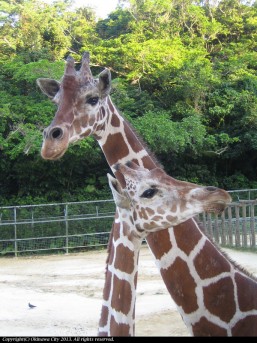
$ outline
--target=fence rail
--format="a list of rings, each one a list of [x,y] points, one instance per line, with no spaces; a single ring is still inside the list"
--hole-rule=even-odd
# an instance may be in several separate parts
[[[257,249],[256,243],[257,241],[257,200],[242,200],[239,202],[234,202],[229,205],[221,215],[208,214],[204,213],[198,216],[198,219],[202,224],[204,231],[218,244],[225,247],[248,248]]]
[[[64,252],[66,253],[90,249],[107,245],[115,213],[115,205],[112,199],[108,200],[36,205],[0,207],[0,256],[12,255],[37,254],[56,252]],[[198,216],[198,220],[202,223],[203,229],[217,243],[223,246],[232,247],[257,249],[257,190],[245,190],[244,194],[241,189],[240,191],[230,191],[233,199],[238,199],[240,193],[240,201],[233,201],[221,215],[208,214],[204,213]]]
[[[112,199],[110,200],[65,203],[4,207],[0,207],[0,255],[6,255],[31,254],[49,253],[52,251],[60,251],[69,252],[96,247],[107,246],[109,235],[112,225],[115,212],[115,205]]]

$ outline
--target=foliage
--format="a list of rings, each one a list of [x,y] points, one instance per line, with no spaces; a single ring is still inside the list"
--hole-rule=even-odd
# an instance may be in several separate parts
[[[51,122],[56,108],[39,90],[36,84],[37,77],[50,77],[58,80],[63,76],[65,58],[71,54],[79,64],[83,51],[90,51],[92,72],[96,75],[105,67],[111,68],[112,76],[112,99],[127,120],[131,122],[169,173],[176,178],[204,184],[211,184],[229,189],[256,188],[257,148],[257,3],[235,0],[226,1],[188,0],[119,0],[119,6],[107,18],[98,20],[93,10],[87,7],[73,9],[71,0],[56,1],[50,4],[40,0],[27,0],[11,1],[1,0],[0,5],[0,118],[0,203],[12,205],[20,203],[39,203],[51,201],[73,201],[112,197],[105,177],[109,169],[98,144],[90,137],[70,147],[61,160],[53,162],[41,160],[40,153],[42,131]]]

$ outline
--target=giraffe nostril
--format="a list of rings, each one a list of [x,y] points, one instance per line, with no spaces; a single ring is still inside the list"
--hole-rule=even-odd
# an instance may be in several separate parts
[[[60,128],[54,128],[50,131],[49,136],[53,139],[61,139],[63,136],[63,130]]]
[[[206,189],[208,191],[213,192],[217,190],[217,187],[211,186],[207,186]]]

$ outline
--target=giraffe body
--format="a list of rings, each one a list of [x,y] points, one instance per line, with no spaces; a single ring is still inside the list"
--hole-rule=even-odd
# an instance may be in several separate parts
[[[112,170],[123,188],[126,182],[121,172],[114,169],[117,163],[124,164],[129,161],[133,161],[140,166],[150,170],[155,168],[159,165],[154,158],[150,156],[144,145],[127,122],[118,112],[111,100],[109,95],[111,82],[110,73],[107,69],[100,73],[98,79],[93,79],[89,66],[89,55],[84,54],[80,71],[75,71],[73,59],[67,59],[65,72],[61,82],[50,79],[38,79],[37,82],[42,91],[59,107],[51,124],[44,131],[44,135],[41,154],[44,159],[54,160],[64,155],[70,143],[88,136],[93,135],[98,142]],[[194,219],[190,219],[185,222],[174,227],[148,234],[146,240],[155,258],[156,264],[168,290],[172,297],[183,297],[183,292],[188,292],[187,287],[176,288],[177,281],[184,278],[181,273],[177,273],[177,269],[187,270],[187,263],[182,261],[181,255],[188,256],[193,246],[198,246],[199,235],[200,231],[199,226]],[[111,282],[111,276],[125,254],[127,264],[131,265],[130,270],[134,270],[135,288],[137,279],[136,265],[139,254],[124,248],[122,244],[118,245],[113,244],[113,236],[116,242],[127,229],[120,226],[120,219],[116,216],[109,243],[109,256],[107,262],[104,298],[107,302],[103,307],[100,322],[100,327],[105,327],[107,335],[134,335],[134,321],[135,309],[130,287],[119,287],[119,299],[131,299],[132,309],[125,316],[119,316],[121,302],[113,300],[115,296]],[[205,334],[210,319],[201,321],[202,325],[198,325],[197,335]],[[114,311],[109,321],[107,311]],[[120,280],[124,277],[119,275],[115,281]],[[191,278],[183,283],[188,286]],[[111,303],[119,304],[113,309]]]

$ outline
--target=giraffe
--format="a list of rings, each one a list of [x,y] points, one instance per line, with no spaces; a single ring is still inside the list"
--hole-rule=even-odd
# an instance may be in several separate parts
[[[119,114],[110,97],[111,83],[111,75],[109,69],[104,69],[94,80],[89,65],[89,53],[84,53],[80,69],[76,72],[74,58],[68,57],[66,63],[65,72],[60,82],[56,80],[47,78],[41,78],[37,80],[37,84],[43,93],[49,97],[57,106],[57,110],[53,119],[49,126],[44,130],[41,151],[42,158],[49,160],[55,160],[62,157],[68,149],[70,143],[83,139],[91,135],[97,140],[112,171],[123,188],[125,185],[125,181],[121,173],[114,168],[117,163],[124,164],[128,161],[132,161],[145,168],[150,170],[155,168],[159,165],[154,156],[150,154],[146,146],[136,134],[130,124]],[[178,232],[172,228],[160,231],[149,233],[146,239],[169,294],[173,286],[172,263],[173,259],[169,258],[176,253],[174,232]],[[115,251],[116,247],[112,245],[112,236],[118,236],[120,232],[119,223],[115,220],[113,225],[108,248],[110,256],[114,255],[125,256],[132,265],[136,261],[130,255],[126,256],[126,248]],[[115,316],[109,335],[127,335],[130,328]],[[183,224],[179,224],[177,229],[193,231],[198,229],[198,224],[193,219],[189,219]],[[104,314],[108,312],[108,307],[103,307],[100,322],[102,326]],[[124,296],[131,296],[125,294],[126,289],[122,291]],[[106,273],[106,283],[109,283]],[[185,241],[190,240],[186,235]]]
[[[146,237],[148,233],[157,231],[172,225],[177,225],[194,216],[204,211],[208,213],[212,212],[219,213],[224,210],[227,203],[231,201],[230,195],[223,190],[213,187],[205,187],[187,182],[177,180],[167,175],[159,168],[155,168],[150,171],[143,169],[142,175],[138,173],[136,175],[140,181],[139,189],[133,189],[133,198],[128,196],[127,191],[123,190],[119,182],[108,173],[109,184],[117,207],[117,212],[116,223],[120,225],[119,235],[114,234],[111,238],[112,244],[115,248],[109,259],[103,296],[103,303],[101,316],[99,326],[99,336],[106,336],[115,331],[115,326],[117,322],[124,329],[123,333],[127,335],[134,335],[134,314],[136,299],[136,290],[139,253],[142,241]],[[163,203],[167,204],[170,210],[167,218],[164,218]],[[133,185],[128,180],[127,175],[122,171],[125,176],[127,189]],[[151,175],[158,175],[159,179],[150,178],[147,172]],[[125,251],[126,255],[119,254],[119,251]],[[117,164],[115,170],[122,170]],[[145,224],[141,225],[141,217],[143,218]],[[135,169],[137,164],[132,163]]]
[[[181,227],[175,226],[184,220],[178,216],[188,214],[186,208],[191,212],[209,211],[220,212],[231,199],[225,191],[209,187],[196,188],[192,185],[185,183],[184,187],[174,179],[170,177],[160,168],[149,170],[141,168],[134,164],[128,163],[124,165],[115,166],[124,176],[126,183],[126,187],[122,188],[118,180],[108,175],[110,187],[118,210],[120,226],[124,228],[123,231],[128,231],[123,235],[132,237],[132,246],[138,252],[139,242],[151,232],[164,229],[168,226],[173,226],[169,233],[173,238],[175,253],[168,258],[173,262],[168,266],[173,276],[172,286],[170,290],[171,295],[177,306],[179,312],[191,335],[198,336],[257,336],[257,280],[232,261],[197,227],[192,231],[185,226]],[[190,236],[190,242],[185,239],[185,235]],[[200,193],[205,194],[204,198]]]

